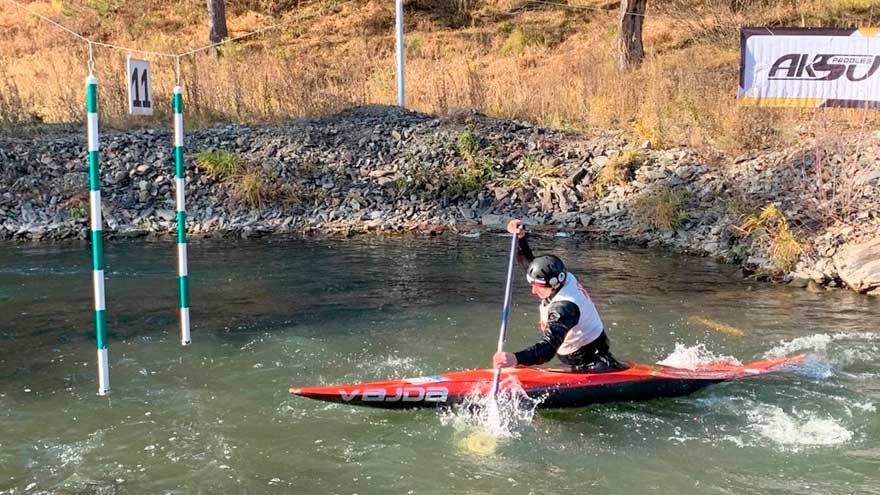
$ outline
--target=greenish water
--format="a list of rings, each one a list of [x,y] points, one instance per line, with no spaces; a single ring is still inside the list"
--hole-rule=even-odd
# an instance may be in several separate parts
[[[538,240],[534,245],[560,254],[591,290],[619,358],[647,362],[730,355],[743,361],[804,351],[814,354],[806,367],[764,379],[721,384],[689,397],[561,411],[543,411],[517,423],[492,455],[478,455],[461,441],[472,433],[462,418],[433,411],[383,411],[326,404],[288,396],[287,387],[421,375],[486,366],[496,343],[508,244],[505,237],[486,235],[478,239],[245,242],[205,242],[190,245],[193,346],[178,346],[175,244],[107,242],[107,299],[110,329],[111,396],[97,397],[89,250],[84,246],[0,246],[0,493],[204,493],[399,494],[492,493],[859,494],[880,493],[880,363],[880,300],[842,292],[822,294],[736,280],[730,268],[704,259],[600,248],[560,238]],[[517,280],[507,348],[521,348],[537,339],[535,304],[521,275]],[[718,332],[708,320],[735,327]]]

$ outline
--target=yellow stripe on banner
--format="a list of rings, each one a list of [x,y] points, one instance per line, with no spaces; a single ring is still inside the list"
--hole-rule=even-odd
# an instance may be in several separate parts
[[[824,100],[819,98],[797,98],[775,97],[751,97],[748,96],[739,98],[739,106],[766,107],[806,108],[815,108],[820,106]]]
[[[740,329],[721,322],[697,316],[691,316],[687,319],[689,323],[701,325],[713,330],[738,337],[744,337],[744,332]]]
[[[872,37],[877,36],[880,32],[880,28],[861,28],[857,30],[860,34],[866,37]]]

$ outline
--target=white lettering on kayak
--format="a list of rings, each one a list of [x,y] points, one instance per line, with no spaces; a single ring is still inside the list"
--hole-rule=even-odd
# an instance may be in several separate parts
[[[339,392],[341,396],[344,401],[350,401],[356,397],[359,393],[359,389],[354,389],[351,394],[347,394],[344,390]]]
[[[446,402],[448,395],[448,389],[444,387],[399,387],[388,391],[381,389],[353,389],[348,393],[344,390],[339,392],[342,400],[348,402],[359,398],[364,401],[401,402]]]

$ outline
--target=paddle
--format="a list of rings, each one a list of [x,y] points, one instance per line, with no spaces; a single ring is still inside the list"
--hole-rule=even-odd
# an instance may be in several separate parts
[[[505,339],[506,339],[506,331],[509,313],[514,262],[517,247],[518,233],[514,233],[512,237],[510,254],[507,273],[507,278],[505,290],[504,306],[502,311],[500,331],[497,348],[497,352],[502,352]],[[497,395],[500,380],[501,368],[496,368],[494,374],[492,386],[490,394],[494,401]]]

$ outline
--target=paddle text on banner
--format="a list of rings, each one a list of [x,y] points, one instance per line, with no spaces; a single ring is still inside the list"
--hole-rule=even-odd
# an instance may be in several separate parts
[[[742,105],[770,107],[823,107],[880,108],[880,29],[773,28],[742,28],[741,33],[741,60],[738,96]]]

